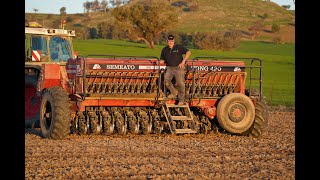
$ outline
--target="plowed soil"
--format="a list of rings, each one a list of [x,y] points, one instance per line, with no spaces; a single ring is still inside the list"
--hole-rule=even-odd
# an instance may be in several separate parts
[[[25,179],[147,179],[267,179],[295,179],[295,111],[274,111],[270,113],[269,127],[265,135],[260,139],[248,137],[231,135],[221,132],[215,132],[205,135],[201,134],[191,135],[172,135],[168,134],[158,135],[151,134],[147,135],[105,136],[101,135],[95,136],[70,135],[66,140],[50,140],[41,138],[39,129],[26,129],[25,134]]]

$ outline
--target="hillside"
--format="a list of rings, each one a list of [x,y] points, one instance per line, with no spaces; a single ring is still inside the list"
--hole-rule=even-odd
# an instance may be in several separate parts
[[[178,12],[179,16],[178,18],[179,22],[171,27],[170,31],[189,33],[187,32],[206,32],[235,29],[245,31],[256,22],[260,20],[263,20],[267,33],[269,28],[273,24],[277,24],[284,26],[295,23],[295,17],[294,12],[287,10],[275,3],[266,1],[256,0],[193,0],[175,1],[171,0],[172,4]],[[106,13],[100,12],[96,12],[81,14],[68,14],[63,17],[53,14],[27,13],[25,15],[25,21],[37,21],[47,27],[55,27],[59,25],[60,19],[67,19],[67,24],[65,28],[72,29],[76,29],[79,33],[80,27],[95,28],[101,23],[113,24],[114,19],[111,15],[112,8]]]
[[[282,24],[294,21],[294,15],[289,11],[283,8],[276,3],[258,0],[198,0],[199,10],[192,12],[184,12],[182,11],[179,22],[175,30],[187,32],[202,31],[209,31],[225,29],[242,29],[248,27],[256,21],[262,19],[265,14],[268,17],[264,20],[266,24],[278,23]]]

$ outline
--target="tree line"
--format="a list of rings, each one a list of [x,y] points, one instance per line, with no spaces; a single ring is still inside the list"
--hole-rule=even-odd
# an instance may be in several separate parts
[[[116,39],[129,40],[137,42],[143,42],[151,48],[154,48],[155,44],[165,43],[167,34],[175,34],[177,43],[183,44],[187,46],[199,49],[209,49],[226,50],[238,47],[241,35],[240,31],[233,30],[222,32],[199,32],[189,33],[173,32],[172,29],[177,26],[179,12],[177,7],[193,7],[198,4],[198,0],[193,0],[177,1],[165,0],[161,1],[157,0],[113,0],[109,1],[113,7],[108,10],[108,1],[104,0],[95,0],[83,3],[83,7],[88,15],[80,24],[73,24],[72,28],[76,30],[77,38],[86,39],[102,38],[109,39]],[[96,13],[94,12],[110,13],[111,17],[94,25],[89,25],[91,20],[90,13]],[[59,25],[64,18],[68,24],[72,24],[73,20],[72,16],[67,16],[66,7],[61,7],[60,12],[61,20],[59,19],[55,21],[55,25]],[[259,27],[253,30],[257,33],[261,27],[256,25],[252,27]],[[197,11],[197,8],[192,9]]]

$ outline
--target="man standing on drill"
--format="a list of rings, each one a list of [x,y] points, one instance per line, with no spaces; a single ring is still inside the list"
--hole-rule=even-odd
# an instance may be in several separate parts
[[[179,102],[178,105],[184,105],[185,103],[185,76],[184,72],[185,64],[189,57],[190,57],[191,53],[188,49],[181,45],[177,44],[175,44],[174,37],[173,35],[169,35],[167,39],[167,43],[168,45],[163,48],[161,53],[160,60],[161,63],[166,63],[166,72],[164,76],[164,80],[166,88],[170,90],[170,94],[167,98],[174,98],[178,97]],[[173,76],[175,78],[178,91],[176,91],[172,83]],[[183,54],[185,54],[184,58]]]

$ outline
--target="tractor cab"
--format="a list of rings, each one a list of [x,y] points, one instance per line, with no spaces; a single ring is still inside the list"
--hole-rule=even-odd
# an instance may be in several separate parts
[[[75,35],[75,31],[73,30],[58,29],[46,28],[43,27],[39,24],[35,22],[31,22],[26,25],[25,30],[25,62],[67,62],[67,60],[75,57],[73,50],[72,39]]]

